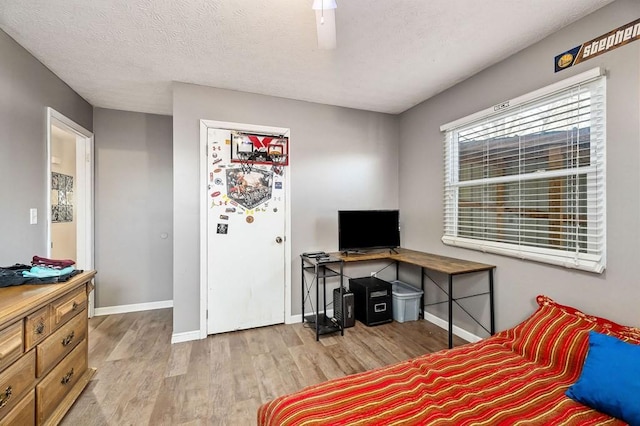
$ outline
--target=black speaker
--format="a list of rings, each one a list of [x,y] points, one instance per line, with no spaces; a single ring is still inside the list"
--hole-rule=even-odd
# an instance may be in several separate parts
[[[343,290],[343,299],[341,304],[340,301],[340,289],[338,288],[333,290],[333,295],[334,317],[336,320],[341,321],[344,313],[344,320],[343,327],[347,328],[355,326],[354,303],[354,297],[353,293],[347,290]]]
[[[355,309],[355,318],[368,326],[383,324],[393,321],[392,286],[390,283],[375,277],[349,279],[349,286],[354,295]]]

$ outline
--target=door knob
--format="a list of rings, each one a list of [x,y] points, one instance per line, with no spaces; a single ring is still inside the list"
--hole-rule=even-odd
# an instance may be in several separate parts
[[[282,243],[283,239],[282,238],[278,236],[278,238],[277,236],[275,240],[278,244]]]

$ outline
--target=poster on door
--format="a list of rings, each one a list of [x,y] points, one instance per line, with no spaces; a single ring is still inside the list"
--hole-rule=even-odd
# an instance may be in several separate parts
[[[254,169],[250,171],[244,171],[238,168],[227,169],[226,174],[226,181],[227,197],[240,205],[246,209],[253,209],[269,201],[272,196],[272,192],[273,172],[260,169]]]
[[[212,212],[218,219],[217,234],[227,235],[241,227],[256,223],[265,214],[276,214],[281,211],[284,204],[284,187],[285,179],[283,162],[275,164],[267,158],[255,158],[259,161],[244,160],[240,162],[234,161],[233,155],[239,148],[234,145],[241,145],[245,142],[251,142],[252,150],[259,151],[255,147],[253,139],[244,134],[239,137],[233,133],[216,132],[210,129],[208,140],[207,158],[208,166],[208,193]],[[275,138],[261,138],[260,142],[272,148],[271,156],[281,160],[287,157],[278,154],[287,151],[277,146]],[[237,216],[244,216],[241,221],[236,221]],[[247,147],[240,147],[240,151],[246,151]]]

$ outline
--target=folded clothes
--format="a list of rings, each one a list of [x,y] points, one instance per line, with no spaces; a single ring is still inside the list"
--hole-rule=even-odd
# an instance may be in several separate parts
[[[47,266],[58,269],[66,268],[75,264],[75,261],[68,259],[51,259],[38,256],[33,256],[32,261],[32,265],[37,266]]]
[[[69,274],[75,270],[74,266],[70,266],[62,269],[54,269],[46,267],[40,266],[34,266],[28,271],[23,271],[22,273],[23,277],[44,278],[54,277],[58,277],[64,275]]]
[[[0,287],[6,287],[18,285],[36,283],[38,280],[34,278],[28,278],[23,276],[22,272],[30,270],[31,266],[22,264],[15,264],[15,265],[4,267],[0,267]]]

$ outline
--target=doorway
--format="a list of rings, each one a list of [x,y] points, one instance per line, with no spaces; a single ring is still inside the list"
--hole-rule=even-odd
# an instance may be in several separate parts
[[[51,108],[47,108],[47,188],[47,257],[58,259],[71,259],[75,261],[77,269],[89,270],[94,268],[93,221],[93,134],[65,116]],[[90,292],[89,297],[89,306],[88,313],[90,317],[94,314],[95,292]]]
[[[233,123],[201,120],[201,310],[201,337],[212,334],[282,323],[290,314],[290,243],[287,237],[290,233],[290,177],[288,171],[289,129]],[[283,166],[274,162],[283,155],[287,159]]]

